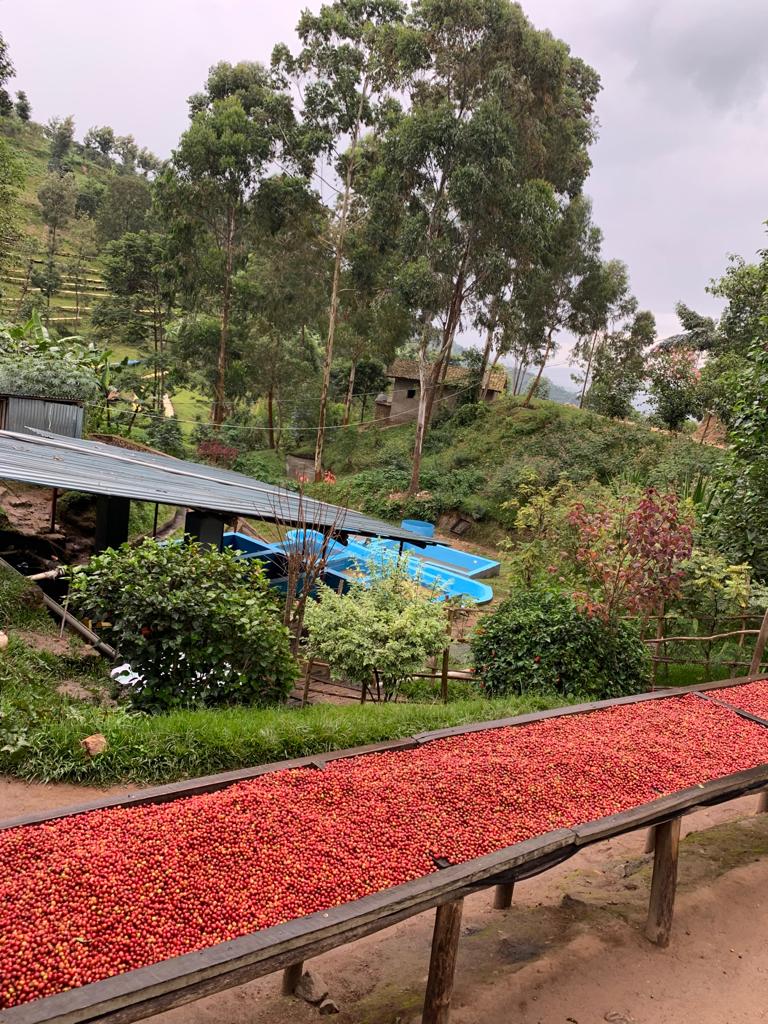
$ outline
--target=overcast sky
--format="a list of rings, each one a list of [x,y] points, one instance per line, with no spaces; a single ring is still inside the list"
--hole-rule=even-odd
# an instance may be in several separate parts
[[[633,289],[642,306],[655,312],[661,336],[675,331],[674,304],[679,298],[704,311],[716,311],[719,305],[703,292],[707,281],[722,272],[729,252],[751,257],[766,244],[763,222],[768,216],[768,0],[532,0],[523,7],[537,27],[548,28],[599,71],[604,87],[599,101],[600,139],[592,151],[594,168],[586,189],[593,199],[595,219],[605,233],[605,256],[622,258],[629,266]],[[280,40],[295,46],[295,22],[302,7],[319,8],[318,0],[0,0],[0,24],[18,71],[13,87],[27,90],[36,121],[73,113],[79,139],[90,125],[107,123],[163,156],[168,156],[187,120],[186,98],[203,84],[208,67],[219,60],[268,60],[273,45]],[[549,375],[567,384],[568,370],[562,365]]]

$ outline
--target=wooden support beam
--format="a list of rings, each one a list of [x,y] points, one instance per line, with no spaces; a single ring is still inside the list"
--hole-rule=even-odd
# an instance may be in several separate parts
[[[499,910],[508,909],[512,903],[514,891],[514,881],[507,883],[502,883],[495,886],[494,893],[493,908]]]
[[[677,880],[678,853],[681,822],[681,816],[680,815],[656,826],[654,860],[648,916],[645,928],[645,935],[650,941],[663,948],[669,945],[674,908]]]
[[[283,996],[289,996],[293,995],[304,971],[304,961],[299,961],[285,968],[282,975],[282,979],[281,992]]]
[[[130,499],[124,497],[104,495],[99,495],[97,499],[94,549],[95,553],[99,553],[109,548],[117,548],[128,540],[129,532]]]
[[[437,907],[433,937],[429,973],[422,1019],[422,1024],[448,1024],[459,940],[463,907],[463,898],[456,901],[445,903]]]
[[[768,789],[759,794],[759,798],[758,802],[757,813],[768,813]]]
[[[653,853],[655,848],[656,834],[656,826],[651,826],[647,831],[646,836],[646,840],[644,849],[644,853],[647,854]]]

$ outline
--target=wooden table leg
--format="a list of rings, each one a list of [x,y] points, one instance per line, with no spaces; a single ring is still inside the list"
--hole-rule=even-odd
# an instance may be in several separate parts
[[[768,813],[768,789],[759,794],[759,797],[757,809],[757,813]]]
[[[287,996],[293,995],[302,976],[304,968],[304,962],[297,962],[284,969],[282,977],[282,988],[281,986],[282,995]]]
[[[661,947],[665,947],[669,944],[674,908],[677,878],[678,855],[681,820],[679,815],[671,820],[656,826],[654,860],[648,916],[645,928],[645,936],[652,942]]]
[[[429,972],[422,1020],[422,1024],[448,1024],[456,961],[459,943],[463,903],[462,899],[438,906],[436,913]]]
[[[645,854],[653,853],[655,848],[656,826],[651,826],[646,833],[646,841],[644,849]]]
[[[511,906],[513,898],[514,888],[514,882],[502,883],[495,886],[494,893],[493,908],[498,910],[507,909]]]

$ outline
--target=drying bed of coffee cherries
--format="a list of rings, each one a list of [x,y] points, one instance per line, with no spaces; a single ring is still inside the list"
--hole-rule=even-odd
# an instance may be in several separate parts
[[[759,681],[753,683],[745,684],[735,687],[724,688],[712,693],[712,696],[739,709],[768,720],[768,681]]]
[[[323,768],[281,770],[210,793],[156,805],[105,809],[0,833],[0,1007],[9,1007],[194,951],[395,886],[436,870],[436,858],[457,864],[558,828],[588,822],[768,761],[768,730],[700,697],[684,695],[451,737],[416,748],[339,760]]]

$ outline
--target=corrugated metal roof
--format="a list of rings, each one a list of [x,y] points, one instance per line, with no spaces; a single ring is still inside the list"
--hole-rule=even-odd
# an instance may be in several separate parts
[[[46,486],[232,514],[288,524],[332,528],[338,532],[375,536],[424,544],[424,537],[382,521],[342,507],[311,499],[292,491],[265,483],[236,472],[156,454],[119,448],[98,442],[66,437],[37,431],[33,435],[0,430],[0,478]]]

